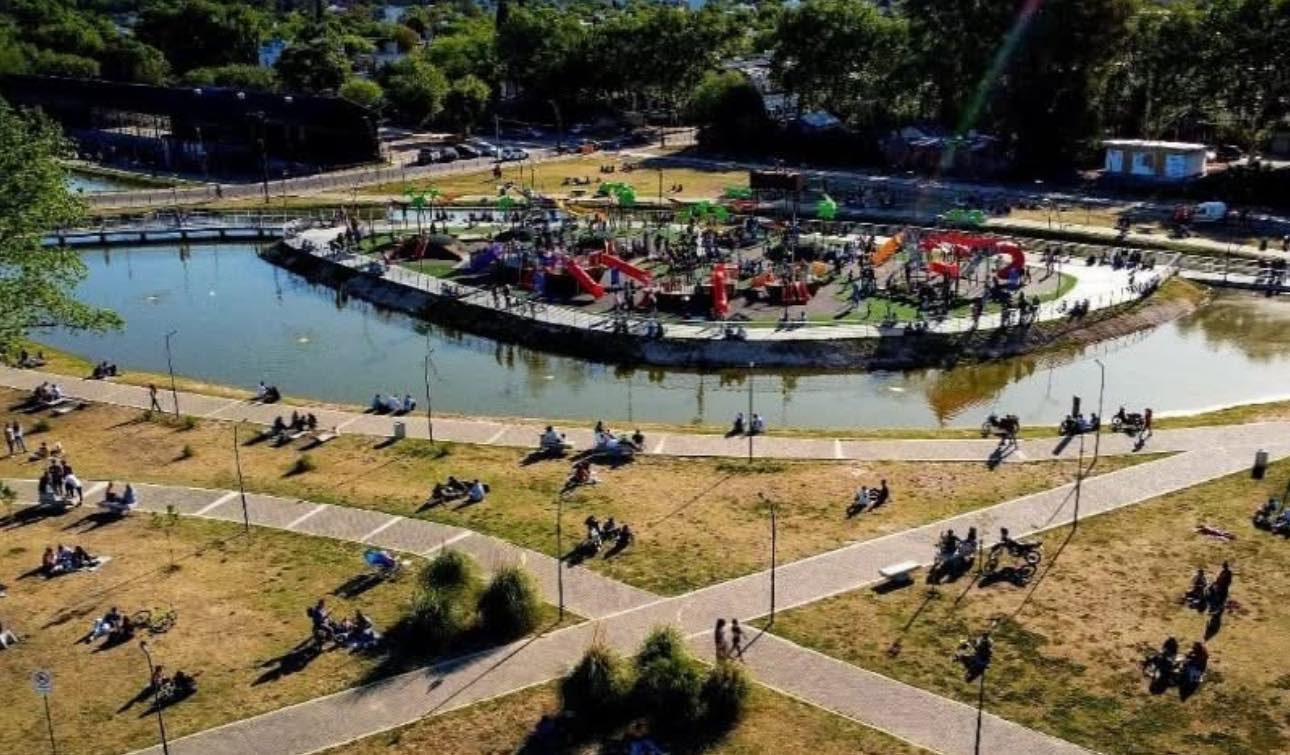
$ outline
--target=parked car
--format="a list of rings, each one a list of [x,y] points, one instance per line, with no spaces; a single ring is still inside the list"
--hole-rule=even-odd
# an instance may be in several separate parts
[[[462,159],[474,159],[482,156],[482,152],[474,146],[468,143],[464,143],[453,146],[455,150]]]
[[[1227,144],[1229,145],[1220,145],[1215,148],[1215,159],[1220,162],[1232,162],[1237,161],[1243,158],[1244,154],[1239,146]]]
[[[523,149],[515,147],[503,147],[501,153],[501,159],[507,161],[521,161],[529,158],[529,154]]]
[[[416,165],[426,165],[442,161],[442,151],[437,148],[423,148],[418,151]]]
[[[472,140],[469,144],[471,147],[478,151],[481,156],[492,157],[496,157],[500,155],[498,148],[492,144],[488,142],[480,140]]]
[[[459,153],[454,147],[444,147],[440,152],[440,158],[439,162],[447,163],[455,161],[459,158]]]

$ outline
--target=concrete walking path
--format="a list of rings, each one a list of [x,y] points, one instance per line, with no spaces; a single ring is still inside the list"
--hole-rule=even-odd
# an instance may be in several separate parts
[[[776,435],[754,437],[751,444],[753,457],[802,460],[905,461],[985,461],[998,446],[994,439],[930,439],[924,440],[781,437]],[[341,433],[390,438],[396,422],[403,422],[408,437],[426,439],[429,435],[426,416],[417,414],[399,417],[292,404],[266,405],[239,399],[178,391],[178,405],[182,414],[233,422],[244,421],[268,426],[275,417],[297,410],[315,413],[321,429],[337,428]],[[0,366],[0,386],[28,391],[45,382],[60,384],[66,394],[83,400],[142,409],[151,407],[146,387]],[[533,449],[545,424],[539,420],[456,417],[434,418],[434,438],[441,441]],[[1250,428],[1267,429],[1271,436],[1290,437],[1290,421],[1157,431],[1143,450],[1147,452],[1180,452],[1201,449],[1246,437]],[[646,435],[646,453],[682,457],[747,457],[750,445],[747,437],[667,432]],[[1056,436],[1043,439],[1023,439],[1003,463],[1076,458],[1081,444],[1078,438],[1065,443]],[[1138,452],[1133,437],[1105,432],[1100,443],[1104,455],[1126,455]],[[594,444],[590,427],[563,428],[575,448],[586,449]],[[175,410],[170,391],[158,386],[158,401],[164,412]],[[1092,437],[1085,437],[1085,456],[1092,454]]]

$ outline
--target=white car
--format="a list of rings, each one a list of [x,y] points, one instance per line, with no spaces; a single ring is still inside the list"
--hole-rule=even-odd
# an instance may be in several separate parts
[[[504,147],[501,151],[501,159],[508,161],[521,161],[529,158],[529,154],[523,149],[515,147]]]

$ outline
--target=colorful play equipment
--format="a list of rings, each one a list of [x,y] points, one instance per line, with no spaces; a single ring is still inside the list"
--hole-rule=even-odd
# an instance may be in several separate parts
[[[730,310],[726,287],[727,283],[726,273],[724,264],[719,263],[713,266],[712,281],[713,292],[712,297],[714,315],[724,318]]]
[[[652,282],[652,277],[649,272],[618,257],[607,251],[592,256],[592,261],[605,265],[609,268],[617,270],[640,283],[647,285]]]
[[[597,299],[604,295],[604,287],[591,278],[587,271],[572,258],[566,256],[562,260],[564,267],[579,285],[582,290]]]
[[[875,267],[879,267],[891,258],[902,246],[904,239],[904,233],[900,232],[891,237],[876,250],[873,255],[872,263]]]
[[[925,252],[940,251],[948,252],[958,259],[974,258],[980,255],[1007,255],[1011,262],[995,274],[1001,279],[1010,279],[1020,275],[1024,268],[1025,256],[1020,246],[1013,242],[990,237],[948,231],[929,234],[920,238],[918,244],[919,249]],[[957,273],[958,266],[954,264],[954,268]]]

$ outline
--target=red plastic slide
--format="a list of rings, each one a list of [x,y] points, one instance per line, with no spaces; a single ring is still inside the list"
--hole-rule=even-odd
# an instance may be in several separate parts
[[[931,272],[942,275],[950,279],[958,278],[960,274],[959,266],[956,264],[949,264],[942,262],[931,262],[928,267]]]
[[[713,293],[713,309],[715,314],[721,318],[728,314],[730,308],[727,296],[725,267],[721,264],[714,265],[712,277]]]
[[[610,253],[607,252],[599,255],[600,261],[607,266],[617,270],[643,284],[650,284],[653,278],[649,272],[622,259]]]
[[[1020,247],[1016,244],[1011,242],[998,242],[994,249],[996,253],[1008,255],[1011,259],[1011,263],[998,271],[997,276],[1001,279],[1007,279],[1011,277],[1015,274],[1019,275],[1023,272],[1025,259],[1024,253]]]
[[[593,280],[586,271],[571,258],[565,258],[564,263],[565,267],[578,283],[583,290],[593,296],[593,298],[598,299],[604,294],[603,286]]]

